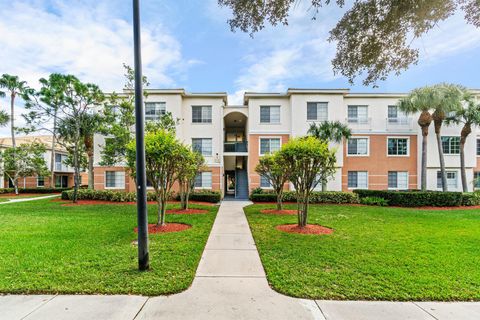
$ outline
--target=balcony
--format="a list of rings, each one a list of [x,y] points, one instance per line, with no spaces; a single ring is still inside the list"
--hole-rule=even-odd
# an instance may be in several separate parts
[[[227,153],[247,153],[248,151],[248,142],[246,141],[242,141],[244,142],[224,142],[224,152]]]
[[[408,131],[413,130],[413,119],[409,117],[397,117],[395,118],[387,118],[386,121],[386,130],[389,131]]]
[[[54,172],[73,172],[73,168],[70,167],[66,165],[61,162],[55,162]]]
[[[354,130],[371,130],[371,118],[363,118],[360,117],[356,118],[347,118],[346,120],[350,128]]]

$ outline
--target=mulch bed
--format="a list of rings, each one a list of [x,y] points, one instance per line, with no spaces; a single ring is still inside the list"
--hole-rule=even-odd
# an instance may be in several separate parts
[[[170,209],[165,211],[167,212],[165,213],[170,214],[206,214],[210,211],[203,209]]]
[[[136,202],[119,202],[115,201],[95,200],[80,200],[75,204],[69,200],[55,199],[50,200],[53,202],[58,202],[63,203],[62,206],[68,206],[89,205],[99,205],[103,204],[114,205],[136,205]],[[188,202],[191,204],[195,204],[208,206],[212,206],[215,204],[200,202]],[[148,201],[147,204],[157,204],[157,202],[155,201]],[[176,204],[181,202],[172,201],[167,203],[172,204]]]
[[[331,234],[333,233],[333,229],[332,229],[318,225],[310,224],[302,228],[298,227],[298,225],[296,224],[287,224],[283,225],[280,225],[276,227],[277,230],[289,233],[300,234],[320,235],[325,234]]]
[[[148,227],[148,233],[151,234],[165,233],[180,232],[191,228],[191,226],[187,224],[177,223],[167,223],[167,224],[163,226],[159,226],[156,224],[149,224]],[[135,233],[138,233],[138,227],[134,228]]]
[[[268,209],[264,209],[260,211],[260,212],[264,214],[281,215],[295,215],[297,214],[297,210],[285,210]]]

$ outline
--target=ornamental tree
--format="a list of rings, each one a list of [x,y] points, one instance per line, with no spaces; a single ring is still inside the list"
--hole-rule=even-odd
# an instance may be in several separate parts
[[[146,163],[145,161],[147,179],[151,182],[157,197],[158,206],[157,213],[158,217],[157,222],[157,226],[165,226],[165,221],[166,205],[170,191],[176,179],[176,175],[180,166],[180,162],[178,160],[186,148],[178,141],[173,133],[165,130],[147,132],[145,136],[145,153]],[[133,139],[127,146],[127,162],[130,170],[134,175],[136,164],[136,143]]]
[[[3,163],[3,172],[13,183],[15,192],[18,196],[18,179],[33,176],[44,176],[49,174],[44,157],[46,150],[45,146],[43,144],[36,142],[28,143],[22,144],[16,147],[11,147],[7,148],[2,152],[0,152],[0,159]]]
[[[281,158],[284,165],[284,169],[288,174],[288,179],[293,185],[295,189],[297,201],[297,208],[298,226],[303,227],[307,226],[309,198],[316,186],[326,180],[334,174],[336,161],[335,150],[330,150],[327,142],[308,136],[310,137],[295,138],[284,144],[278,153]]]
[[[288,173],[285,169],[285,165],[283,157],[278,153],[274,153],[272,154],[267,154],[263,156],[259,159],[259,162],[255,168],[255,170],[259,175],[264,177],[268,180],[272,187],[276,195],[277,199],[277,210],[282,210],[283,206],[282,201],[284,184],[288,181]]]
[[[198,152],[193,152],[190,147],[182,146],[180,154],[178,160],[179,164],[178,169],[176,176],[179,186],[179,192],[181,204],[181,208],[184,210],[188,210],[189,202],[189,197],[191,192],[194,188],[195,179],[202,169],[204,165],[205,161],[203,156]]]

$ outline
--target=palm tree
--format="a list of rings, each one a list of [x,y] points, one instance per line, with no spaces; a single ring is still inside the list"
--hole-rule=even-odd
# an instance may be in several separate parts
[[[10,115],[11,131],[12,147],[14,148],[16,147],[15,134],[14,117],[14,113],[15,99],[17,95],[22,95],[26,93],[30,90],[25,81],[20,81],[18,76],[14,76],[7,74],[3,74],[0,78],[0,88],[5,88],[10,95]]]
[[[463,96],[464,89],[457,85],[443,83],[434,86],[431,98],[432,106],[434,110],[432,115],[436,137],[439,156],[441,174],[442,184],[442,191],[448,191],[446,175],[445,164],[441,135],[441,130],[443,122],[447,119],[449,113],[459,111],[462,107],[461,103]]]
[[[328,142],[332,142],[340,144],[344,139],[349,139],[352,134],[351,130],[348,126],[344,124],[339,121],[326,121],[317,125],[316,123],[312,123],[308,131],[308,134],[317,138]],[[324,181],[322,184],[322,191],[326,191],[327,187],[326,183]]]
[[[446,124],[457,124],[463,123],[460,139],[460,153],[461,171],[462,187],[464,192],[468,192],[468,185],[466,176],[465,161],[465,156],[464,152],[466,140],[472,131],[472,125],[480,126],[480,103],[476,102],[472,95],[466,91],[464,93],[464,100],[467,104],[465,108],[462,108],[456,111],[455,116],[446,118]]]
[[[427,148],[428,134],[430,125],[433,120],[432,115],[430,111],[432,107],[432,99],[435,95],[434,89],[431,87],[423,87],[412,90],[410,94],[398,101],[397,105],[400,110],[407,115],[412,114],[420,113],[418,120],[418,124],[421,128],[422,134],[422,151],[421,174],[421,190],[426,191],[427,171]]]
[[[0,127],[6,126],[10,120],[10,118],[7,112],[2,110],[0,110]]]

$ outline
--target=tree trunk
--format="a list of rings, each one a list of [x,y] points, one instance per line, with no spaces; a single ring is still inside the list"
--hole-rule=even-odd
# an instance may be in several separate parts
[[[160,221],[160,225],[163,226],[167,223],[165,223],[166,207],[166,196],[164,195],[162,196],[161,205],[161,212]]]
[[[462,186],[463,192],[468,192],[468,185],[466,176],[465,159],[465,154],[464,152],[466,140],[468,136],[471,132],[471,126],[469,123],[465,123],[464,126],[461,131],[460,146],[460,154],[461,172]]]
[[[437,146],[438,150],[440,165],[442,184],[442,189],[444,192],[448,191],[447,181],[446,174],[444,156],[443,151],[443,147],[442,145],[440,132],[436,133]]]
[[[14,108],[15,94],[13,91],[11,94],[10,109],[11,107],[11,116],[10,120],[11,126],[11,138],[13,150],[13,159],[16,164],[16,150],[15,152],[16,144],[15,134],[14,117],[15,117]],[[19,194],[18,189],[18,178],[14,179],[11,180],[14,186],[14,190],[16,195],[18,195]]]
[[[308,212],[309,202],[309,198],[308,194],[305,198],[305,201],[303,205],[303,219],[301,227],[305,227],[307,226],[308,218]]]
[[[283,205],[282,200],[283,192],[280,190],[277,194],[277,210],[283,210]]]
[[[93,149],[92,152],[89,152],[88,157],[88,189],[94,190],[94,158]]]
[[[157,225],[160,226],[162,225],[162,196],[157,191],[157,202],[158,206],[157,211]]]

